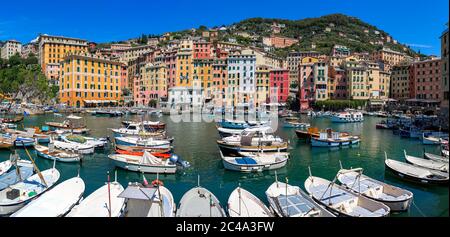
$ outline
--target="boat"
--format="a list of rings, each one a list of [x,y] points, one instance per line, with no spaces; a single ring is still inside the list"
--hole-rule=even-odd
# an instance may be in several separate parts
[[[14,142],[14,146],[17,147],[31,147],[35,145],[36,144],[34,139],[33,138],[23,137],[17,137],[15,141]]]
[[[87,137],[79,135],[75,135],[74,134],[70,135],[63,135],[59,136],[62,141],[69,142],[73,142],[81,144],[84,144],[89,146],[93,146],[94,148],[103,149],[108,143],[108,138],[99,138]]]
[[[344,136],[340,133],[338,132],[334,132],[330,129],[326,129],[328,130],[325,132],[321,132],[319,133],[319,137],[311,137],[311,146],[316,147],[339,147],[343,146],[356,145],[360,143],[360,137],[358,136]]]
[[[126,155],[141,156],[144,154],[144,150],[136,151],[123,150],[116,147],[115,152],[118,154]],[[171,157],[171,154],[169,153],[165,153],[153,152],[149,151],[152,155],[158,158],[162,158],[167,159]]]
[[[304,185],[306,190],[313,198],[315,200],[332,212],[339,216],[360,217],[383,217],[388,216],[390,212],[390,208],[386,205],[380,202],[368,198],[362,195],[359,195],[335,183],[319,177],[312,176],[310,175],[306,180]]]
[[[20,116],[17,116],[13,118],[1,118],[0,121],[2,123],[18,123],[23,121],[24,120],[24,116],[22,115],[18,115]]]
[[[54,168],[52,168],[33,175],[24,180],[10,186],[1,191],[0,192],[0,215],[7,215],[11,214],[15,212],[24,206],[29,202],[44,193],[52,187],[60,178],[60,174],[58,170]],[[42,174],[42,180],[40,177]]]
[[[224,156],[221,150],[220,153],[223,163],[225,169],[234,171],[245,172],[258,172],[277,169],[284,167],[286,165],[289,158],[289,152],[272,152],[268,153],[264,152],[240,152],[240,157]]]
[[[438,171],[448,173],[449,165],[449,163],[447,162],[443,162],[439,161],[431,160],[426,159],[407,155],[406,150],[404,150],[404,156],[406,161],[411,164],[421,167]]]
[[[320,132],[318,128],[316,127],[311,127],[306,130],[295,130],[296,134],[299,139],[303,139],[309,141],[310,141],[312,137],[319,138],[320,136]],[[341,132],[339,133],[341,137],[346,137],[351,135],[347,132]],[[325,130],[326,132],[331,134],[333,131],[333,130],[329,128]]]
[[[388,158],[385,152],[385,166],[390,170],[396,175],[403,179],[418,183],[427,184],[449,184],[449,174],[442,172],[425,168],[394,160]]]
[[[381,123],[376,124],[376,129],[390,129],[389,125],[385,122],[384,121]]]
[[[240,187],[236,187],[230,195],[228,199],[228,203],[227,207],[228,211],[228,215],[231,217],[273,217],[274,215],[266,205],[258,198],[248,191]]]
[[[436,161],[449,163],[449,159],[443,156],[433,154],[425,152],[424,153],[424,158],[427,159]]]
[[[323,207],[318,204],[308,195],[297,186],[292,186],[286,183],[280,182],[277,179],[266,191],[265,193],[270,204],[271,208],[278,216],[283,217],[334,217],[335,215],[330,212]]]
[[[241,135],[235,135],[228,137],[223,138],[217,141],[218,146],[224,155],[239,155],[238,152],[255,152],[259,151],[268,152],[277,152],[286,151],[288,147],[288,143],[281,138],[274,135],[273,133],[264,131],[249,131],[244,130]]]
[[[5,160],[7,161],[0,162],[0,178],[4,173],[8,172],[10,168],[11,168],[13,164],[12,164],[11,160]]]
[[[163,122],[159,121],[144,121],[140,122],[126,121],[122,121],[122,124],[126,127],[130,126],[131,125],[140,125],[144,127],[144,129],[149,130],[164,130],[166,126],[167,125]]]
[[[45,124],[50,127],[54,129],[65,131],[70,131],[71,133],[80,134],[84,134],[89,132],[90,131],[86,126],[82,120],[83,118],[78,116],[70,115],[66,117],[68,118],[62,122],[46,122]]]
[[[114,110],[97,110],[93,115],[101,116],[105,116],[116,117],[122,116],[125,114],[120,111]]]
[[[119,196],[123,191],[124,189],[122,185],[116,181],[108,183],[99,188],[85,198],[77,205],[73,207],[66,217],[121,217],[124,208],[125,199]]]
[[[223,120],[217,123],[218,126],[223,128],[236,129],[244,129],[256,126],[261,126],[267,124],[267,122],[248,121],[227,120],[226,120],[226,119]]]
[[[440,145],[442,141],[442,139],[443,138],[434,136],[428,135],[425,134],[427,133],[423,133],[422,139],[422,143],[425,145]]]
[[[40,145],[35,145],[35,150],[37,151],[37,155],[46,159],[55,160],[61,162],[79,162],[81,159],[80,155],[75,153],[65,152],[67,151],[58,150],[53,148],[54,144],[49,144],[49,146],[48,147]]]
[[[119,145],[128,146],[141,146],[146,148],[150,148],[167,149],[171,148],[171,144],[170,141],[166,140],[159,140],[152,138],[131,137],[115,137],[115,144]]]
[[[239,135],[243,133],[244,131],[251,132],[266,132],[273,133],[273,129],[269,126],[254,126],[254,127],[243,129],[233,129],[227,128],[217,127],[217,129],[221,138],[223,138],[235,135]]]
[[[75,142],[71,142],[59,141],[56,140],[51,142],[54,144],[55,148],[66,151],[78,154],[92,154],[96,151],[95,150],[94,146],[90,145],[80,144]]]
[[[343,186],[352,191],[356,193],[361,194],[366,197],[379,202],[383,203],[389,207],[391,211],[399,212],[408,210],[412,202],[413,198],[413,193],[404,189],[399,188],[382,182],[371,178],[361,173],[364,171],[360,168],[350,169],[340,169],[336,177]]]
[[[137,152],[143,152],[146,150],[150,152],[151,153],[157,153],[164,154],[169,153],[171,152],[171,148],[148,148],[141,146],[130,146],[120,145],[116,144],[115,147],[116,150],[127,151],[132,153]]]
[[[308,123],[304,123],[297,121],[285,121],[283,125],[283,127],[288,128],[306,128],[310,127],[310,124]]]
[[[14,139],[10,137],[0,136],[0,150],[3,149],[10,149],[14,146],[14,142],[15,138]]]
[[[219,200],[208,190],[199,185],[191,189],[184,194],[181,199],[176,213],[176,217],[226,217],[226,214],[224,210],[221,206]]]
[[[79,177],[75,177],[64,181],[41,195],[13,214],[12,213],[11,217],[61,217],[65,215],[79,202],[82,197],[85,190],[85,184],[83,180]]]
[[[15,169],[11,169],[11,168],[6,172],[1,175],[0,176],[0,191],[10,186],[28,178],[32,175],[33,175],[34,169],[33,165],[32,165],[31,161],[23,160],[17,160],[17,165],[12,164],[17,167]]]
[[[163,173],[172,174],[176,172],[177,167],[176,162],[172,157],[168,159],[164,159],[158,158],[150,154],[149,152],[145,151],[143,156],[138,156],[115,154],[111,154],[107,157],[118,167],[126,170],[138,172],[149,173]]]
[[[125,217],[174,217],[175,215],[176,207],[173,196],[169,189],[163,186],[160,180],[156,179],[152,185],[142,185],[138,183],[130,183],[128,186],[118,197],[125,198],[126,202]]]
[[[337,113],[332,115],[331,117],[331,121],[335,123],[345,123],[362,122],[364,121],[363,114],[360,112],[340,112],[342,113]]]

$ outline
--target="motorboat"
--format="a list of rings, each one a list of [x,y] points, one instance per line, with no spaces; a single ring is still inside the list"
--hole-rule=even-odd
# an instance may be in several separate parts
[[[54,145],[53,144],[49,144],[49,146],[37,145],[35,145],[35,150],[37,151],[37,155],[46,159],[55,160],[61,162],[78,162],[81,160],[81,156],[79,154],[68,152],[61,150],[54,149]]]
[[[331,116],[331,121],[335,123],[348,123],[359,122],[363,122],[364,120],[363,114],[360,112],[342,112],[340,113],[336,113]]]
[[[125,146],[139,146],[147,148],[167,149],[171,148],[171,142],[167,140],[159,140],[149,137],[151,138],[133,137],[115,137],[115,144]]]
[[[261,172],[261,171],[278,169],[283,167],[286,165],[289,158],[289,152],[240,152],[240,156],[236,157],[230,156],[224,156],[221,150],[220,152],[221,156],[223,162],[224,168],[229,170],[243,172]]]
[[[181,199],[176,213],[176,217],[226,217],[226,214],[224,210],[221,206],[219,200],[208,190],[202,187],[198,186],[191,189],[184,194]]]
[[[73,153],[82,154],[92,154],[96,151],[95,150],[94,146],[85,144],[81,144],[76,142],[72,142],[60,141],[59,141],[56,140],[51,142],[53,143],[55,148]]]
[[[125,155],[117,154],[112,154],[108,155],[109,159],[118,167],[126,170],[138,172],[149,173],[163,173],[172,174],[176,172],[177,167],[176,162],[172,158],[164,159],[158,158],[152,155],[146,150],[142,156]]]

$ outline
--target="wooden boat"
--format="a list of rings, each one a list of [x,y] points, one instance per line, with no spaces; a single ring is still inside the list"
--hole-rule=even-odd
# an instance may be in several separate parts
[[[235,135],[239,135],[243,133],[244,131],[249,132],[269,132],[273,133],[273,129],[271,127],[267,126],[254,126],[254,127],[243,129],[231,129],[227,128],[217,127],[217,129],[221,138],[223,138]]]
[[[352,191],[363,195],[366,197],[374,200],[383,203],[389,207],[391,211],[407,211],[412,203],[413,197],[413,193],[404,189],[399,188],[379,181],[371,178],[362,174],[362,169],[352,169],[350,170],[341,168],[338,173],[336,177],[343,186]]]
[[[128,146],[140,146],[148,148],[168,149],[172,147],[170,141],[166,140],[157,140],[153,138],[130,137],[115,137],[115,144],[119,145]]]
[[[334,215],[324,208],[318,204],[313,200],[297,186],[293,186],[276,180],[265,192],[268,200],[272,209],[278,216],[283,217],[334,217]]]
[[[320,133],[318,128],[316,127],[311,127],[306,130],[295,130],[296,134],[299,139],[311,140],[311,138],[318,138],[320,137]],[[350,134],[346,132],[339,132],[340,136],[345,137],[350,136]],[[326,129],[327,132],[330,133],[333,131],[330,129]]]
[[[83,180],[79,177],[75,177],[67,180],[57,185],[37,198],[32,201],[28,204],[10,216],[13,217],[61,217],[68,213],[81,199],[85,190],[85,184]]]
[[[229,170],[243,172],[261,172],[261,171],[278,169],[283,167],[286,165],[289,158],[289,153],[285,152],[272,152],[268,153],[256,152],[240,152],[241,157],[224,156],[221,150],[220,153],[223,162],[224,168]]]
[[[117,154],[128,155],[137,156],[141,156],[144,154],[144,150],[138,151],[132,151],[124,150],[116,148],[115,151]],[[167,153],[152,152],[150,151],[149,150],[150,154],[151,154],[156,157],[159,158],[167,159],[171,157],[171,154]]]
[[[228,199],[228,213],[230,217],[273,217],[274,215],[264,203],[250,192],[238,186],[230,195]]]
[[[104,185],[92,193],[81,201],[78,205],[74,206],[71,210],[66,216],[67,217],[118,217],[122,215],[123,207],[124,209],[125,199],[117,196],[122,193],[124,189],[122,185],[116,181]],[[111,208],[108,207],[111,205]]]
[[[139,125],[143,126],[146,130],[164,130],[166,126],[167,125],[163,122],[159,121],[146,121],[140,122],[126,121],[122,121],[122,124],[126,127],[127,127],[133,124],[135,125]]]
[[[16,169],[11,169],[7,172],[0,175],[0,191],[10,186],[28,178],[33,174],[34,169],[32,164],[31,161],[23,160],[18,160],[17,163]]]
[[[52,187],[60,178],[60,174],[58,170],[54,168],[50,168],[52,169],[44,170],[41,174],[45,183],[40,179],[39,174],[35,174],[26,179],[22,181],[12,185],[5,189],[0,192],[0,215],[7,215],[11,214],[15,212],[24,206],[29,202],[44,193]]]
[[[14,139],[11,137],[0,136],[0,149],[10,149],[14,146],[14,142],[15,138]]]
[[[14,146],[17,147],[30,147],[35,145],[36,144],[34,139],[33,138],[23,137],[17,137],[15,141],[14,142]]]
[[[436,161],[449,163],[449,159],[443,156],[433,154],[424,152],[424,158],[427,159]]]
[[[184,194],[181,199],[176,214],[177,217],[226,217],[225,211],[221,206],[219,200],[208,190],[202,187],[198,186],[191,189]]]
[[[80,134],[88,133],[90,131],[86,126],[82,120],[83,118],[78,116],[70,115],[71,116],[67,116],[67,120],[65,120],[62,122],[46,122],[45,124],[50,127],[55,128],[59,130],[65,131],[69,131],[73,133]]]
[[[10,160],[5,160],[7,161],[0,162],[0,177],[7,172],[11,168],[13,164]]]
[[[158,183],[158,185],[146,186],[136,183],[132,183],[117,197],[125,198],[126,202],[125,217],[174,217],[175,215],[176,207],[172,193],[168,189],[161,185],[162,181],[156,180],[152,183]]]
[[[341,216],[360,217],[384,217],[389,215],[390,211],[389,207],[382,203],[354,193],[341,186],[322,178],[311,176],[309,176],[305,182],[305,189],[313,198],[315,200],[337,215]]]
[[[108,156],[113,162],[117,167],[127,170],[131,171],[147,173],[166,173],[171,174],[175,173],[177,168],[176,163],[171,160],[173,159],[164,159],[158,158],[150,154],[149,152],[145,151],[143,156],[137,156],[116,154],[112,154]]]
[[[53,144],[49,144],[49,147],[44,146],[40,145],[35,145],[35,150],[37,151],[37,155],[46,159],[55,160],[61,162],[79,162],[81,159],[80,155],[75,153],[66,152],[61,150],[54,149],[52,148]]]
[[[54,141],[53,142],[55,148],[66,151],[79,154],[92,154],[96,151],[95,150],[94,146],[90,145],[81,144],[74,142]]]
[[[390,170],[396,175],[403,179],[418,183],[427,184],[449,184],[449,174],[447,173],[441,172],[434,170],[424,168],[406,163],[390,159],[387,159],[387,155],[385,154],[386,158],[385,162],[385,166]]]
[[[4,123],[18,123],[23,121],[24,120],[24,116],[22,115],[18,116],[17,116],[13,118],[1,118],[1,122]]]
[[[148,148],[141,146],[128,146],[120,145],[116,144],[114,148],[119,149],[123,151],[138,152],[142,152],[146,150],[151,153],[159,153],[163,154],[172,152],[170,148]]]
[[[439,171],[448,173],[449,165],[449,163],[445,162],[436,161],[432,160],[428,160],[423,158],[416,157],[408,155],[407,154],[405,149],[404,152],[405,159],[408,163],[421,167],[425,168]]]

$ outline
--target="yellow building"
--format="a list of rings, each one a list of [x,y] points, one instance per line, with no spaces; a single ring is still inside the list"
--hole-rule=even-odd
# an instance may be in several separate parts
[[[196,89],[199,85],[200,86],[203,92],[204,99],[212,99],[214,91],[216,91],[214,87],[213,75],[212,71],[213,59],[194,59],[193,62],[193,78],[194,82],[193,84]]]
[[[184,49],[186,50],[181,50],[177,53],[176,58],[176,69],[175,87],[192,87],[193,85],[193,75],[192,70],[193,72],[192,61],[192,50],[188,49],[188,50]]]
[[[58,80],[58,78],[60,67],[60,62],[64,60],[65,56],[69,54],[83,52],[88,52],[88,42],[85,40],[73,38],[58,36],[40,35],[38,41],[39,62],[44,73],[49,80]]]
[[[85,54],[68,55],[61,63],[61,70],[59,74],[59,96],[60,102],[75,107],[105,106],[116,105],[122,100],[121,89],[121,63],[116,61],[112,61],[101,57]]]
[[[391,74],[390,72],[380,71],[380,98],[385,99],[389,98],[390,96],[390,80]]]
[[[270,91],[269,86],[270,88],[270,67],[269,67],[265,65],[258,65],[256,68],[256,73],[255,71],[256,79],[256,107],[258,107],[265,103],[267,103],[270,95],[269,93]]]

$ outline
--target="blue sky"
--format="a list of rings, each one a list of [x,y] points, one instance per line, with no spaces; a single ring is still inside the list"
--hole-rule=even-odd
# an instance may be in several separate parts
[[[5,1],[1,3],[2,12],[0,16],[0,40],[16,39],[24,43],[28,42],[34,38],[40,33],[77,37],[97,42],[115,41],[135,37],[142,33],[151,34],[158,34],[166,32],[192,28],[200,25],[213,26],[233,23],[251,17],[260,17],[294,19],[300,19],[325,15],[335,13],[341,13],[357,17],[389,33],[401,42],[409,44],[416,49],[420,49],[422,53],[440,55],[440,46],[439,37],[444,29],[449,17],[449,0],[435,0],[429,1],[425,4],[418,0],[317,0],[313,1],[293,0],[280,0],[276,1],[260,0],[256,1],[234,0],[219,1],[211,0],[200,0],[196,1],[178,0],[165,1],[159,0],[142,1],[132,0],[102,0],[80,1],[78,5],[73,5],[78,1],[52,1],[48,0],[36,1],[22,0],[24,1]]]

